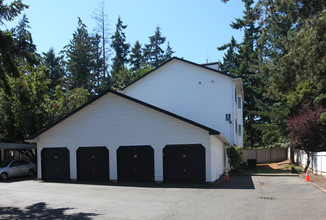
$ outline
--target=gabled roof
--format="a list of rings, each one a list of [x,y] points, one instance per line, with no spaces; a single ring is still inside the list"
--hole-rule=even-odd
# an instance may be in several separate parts
[[[130,83],[120,90],[123,90],[130,86],[136,82],[147,76],[157,70],[171,62],[171,61],[176,60],[180,61],[196,66],[207,70],[212,71],[219,74],[233,78],[238,78],[238,77],[225,73],[222,72],[211,68],[204,65],[208,65],[206,64],[199,64],[186,60],[176,57],[174,57],[172,58],[158,66],[157,68],[153,69],[147,73]]]
[[[208,131],[210,135],[218,135],[221,133],[220,132],[216,130],[203,125],[173,113],[157,107],[139,100],[123,94],[115,91],[110,90],[106,90],[106,91],[94,98],[89,101],[80,107],[68,114],[51,125],[43,129],[39,132],[33,136],[29,137],[27,141],[29,142],[47,131],[58,124],[71,116],[86,107],[102,97],[107,94],[111,93],[118,96],[128,100],[139,104],[157,111],[175,118],[182,121],[186,122],[204,130]]]

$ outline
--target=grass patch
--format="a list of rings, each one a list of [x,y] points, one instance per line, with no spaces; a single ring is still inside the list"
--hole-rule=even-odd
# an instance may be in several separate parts
[[[274,169],[268,165],[259,165],[259,163],[255,169],[257,173],[266,174],[291,174],[291,170],[284,168],[286,169]]]

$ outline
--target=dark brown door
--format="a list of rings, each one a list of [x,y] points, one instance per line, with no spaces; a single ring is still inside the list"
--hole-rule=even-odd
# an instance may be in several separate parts
[[[117,151],[118,175],[118,181],[141,182],[154,182],[154,149],[150,146],[120,146]]]
[[[77,151],[77,179],[81,181],[109,181],[109,152],[107,148],[105,147],[79,147]]]
[[[201,183],[206,181],[206,171],[205,166],[206,168],[205,157],[205,148],[199,144],[193,145],[167,145],[163,150],[163,174],[164,182],[197,183]]]
[[[44,148],[41,152],[42,179],[45,180],[50,180],[54,181],[59,180],[70,180],[70,165],[69,150],[66,148]]]

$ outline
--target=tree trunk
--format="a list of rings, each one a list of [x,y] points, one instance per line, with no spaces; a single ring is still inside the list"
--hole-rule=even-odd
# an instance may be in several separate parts
[[[311,153],[309,151],[305,151],[306,155],[307,153],[307,158],[306,165],[304,169],[304,172],[307,172],[308,167],[309,169],[310,161],[310,157]]]
[[[290,163],[294,163],[295,162],[294,159],[294,148],[292,147],[290,147]]]

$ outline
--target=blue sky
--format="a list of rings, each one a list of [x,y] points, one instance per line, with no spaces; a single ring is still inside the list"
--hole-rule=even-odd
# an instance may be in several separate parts
[[[123,22],[128,25],[126,32],[127,40],[132,46],[138,39],[142,45],[148,43],[148,37],[154,34],[157,24],[161,27],[162,34],[166,36],[172,47],[175,52],[174,56],[180,57],[197,63],[214,62],[222,59],[224,52],[219,52],[216,48],[230,41],[232,34],[239,42],[243,36],[241,31],[233,30],[229,25],[235,18],[242,17],[242,12],[244,8],[243,2],[239,0],[232,0],[225,4],[219,0],[166,0],[162,1],[148,0],[104,0],[106,12],[109,16],[110,22],[109,28],[114,32],[118,16],[120,15]],[[94,11],[98,8],[99,4],[103,0],[25,0],[24,3],[29,5],[29,9],[24,11],[30,22],[32,37],[39,53],[48,51],[52,46],[57,53],[72,39],[72,35],[77,26],[78,17],[80,17],[87,26],[88,32],[93,32],[96,25],[96,21],[92,17]],[[17,23],[19,19],[12,23],[7,25],[8,28]],[[11,1],[5,1],[6,4]]]

